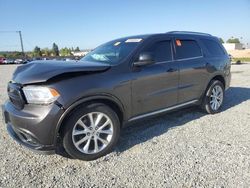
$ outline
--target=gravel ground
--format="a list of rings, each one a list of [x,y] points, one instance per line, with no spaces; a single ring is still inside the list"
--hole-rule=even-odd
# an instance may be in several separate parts
[[[196,108],[191,108],[153,118],[149,120],[135,123],[131,126],[123,130],[120,141],[114,151],[108,155],[95,161],[89,162],[69,159],[58,155],[38,155],[22,147],[16,143],[8,136],[2,117],[0,119],[0,187],[60,187],[64,186],[69,187],[149,187],[250,187],[250,68],[250,64],[232,66],[232,86],[226,93],[225,105],[222,112],[214,115],[207,115],[201,112]],[[0,66],[0,101],[1,105],[7,98],[6,91],[6,86],[11,77],[11,75],[16,66],[14,65]]]

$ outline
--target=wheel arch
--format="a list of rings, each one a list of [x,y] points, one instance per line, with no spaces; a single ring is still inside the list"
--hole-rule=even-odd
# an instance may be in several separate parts
[[[206,84],[204,92],[206,92],[206,91],[210,85],[210,84],[212,81],[213,80],[217,80],[221,81],[224,87],[225,87],[225,85],[226,83],[224,78],[223,75],[219,74],[215,74],[217,75],[213,75],[208,81],[207,86]]]
[[[124,107],[120,101],[120,100],[113,96],[109,95],[94,95],[96,96],[92,96],[86,97],[76,101],[67,108],[60,118],[56,126],[55,139],[54,141],[56,145],[57,143],[58,135],[63,129],[63,124],[66,119],[67,121],[67,119],[72,112],[83,105],[87,105],[95,103],[100,103],[104,104],[108,106],[117,113],[117,115],[120,121],[121,126],[125,117],[125,112]]]
[[[203,100],[205,94],[210,85],[210,84],[212,81],[213,80],[217,80],[221,81],[225,89],[225,85],[226,83],[224,78],[223,75],[219,74],[215,74],[217,75],[214,75],[209,79],[207,84],[206,85],[205,87],[204,85],[204,89],[201,96],[199,100],[199,102],[200,104]]]
[[[224,77],[221,75],[217,75],[213,77],[212,76],[212,80],[211,78],[209,83],[213,80],[217,80],[221,81],[225,89],[226,84],[225,86],[226,83]]]
[[[204,90],[203,94],[200,99],[200,104],[202,109],[206,112],[210,114],[213,114],[217,112],[221,105],[220,105],[218,109],[212,109],[210,105],[210,102],[207,102],[211,100],[207,98],[211,97],[210,96],[209,92],[208,92],[210,88],[213,84],[214,82],[219,81],[220,81],[223,86],[224,86],[224,91],[225,89],[225,85],[226,85],[224,77],[221,75],[216,75],[212,77],[209,81],[207,85],[205,90]]]

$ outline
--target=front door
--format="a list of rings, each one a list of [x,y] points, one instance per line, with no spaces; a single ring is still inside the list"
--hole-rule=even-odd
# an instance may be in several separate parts
[[[132,88],[132,96],[133,116],[135,116],[162,109],[175,105],[177,103],[178,87],[178,64],[173,61],[172,52],[172,46],[170,38],[163,38],[165,39],[157,40],[153,41],[144,47],[140,52],[147,52],[151,53],[154,59],[155,63],[151,65],[146,65],[135,69],[133,73]]]

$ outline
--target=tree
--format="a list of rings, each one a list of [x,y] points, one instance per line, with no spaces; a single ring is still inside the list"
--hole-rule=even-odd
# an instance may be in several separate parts
[[[36,46],[33,51],[33,56],[41,56],[42,54],[41,49],[37,46]]]
[[[54,43],[53,42],[52,51],[53,55],[58,56],[59,56],[59,50],[58,46]]]
[[[77,46],[74,51],[77,52],[81,51],[80,50],[78,46]]]
[[[228,43],[240,43],[240,40],[237,38],[231,37],[233,38],[228,39],[227,42]]]
[[[8,56],[6,55],[8,54],[4,53],[1,55],[5,58]]]
[[[46,56],[46,57],[50,56],[51,52],[52,51],[48,48],[45,48],[40,51],[42,51],[42,55]]]
[[[220,42],[223,43],[224,43],[224,40],[221,38],[219,38]]]
[[[60,55],[63,56],[70,56],[71,55],[71,51],[70,48],[64,47],[66,48],[61,48],[60,51]]]

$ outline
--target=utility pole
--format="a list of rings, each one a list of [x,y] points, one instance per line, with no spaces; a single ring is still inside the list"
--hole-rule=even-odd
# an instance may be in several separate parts
[[[23,44],[22,36],[21,31],[0,31],[0,33],[18,33],[20,38],[21,47],[22,53],[23,58],[25,58],[25,56]]]
[[[21,31],[17,31],[19,34],[21,46],[22,53],[24,58],[25,58],[25,56],[23,44],[22,36]]]

